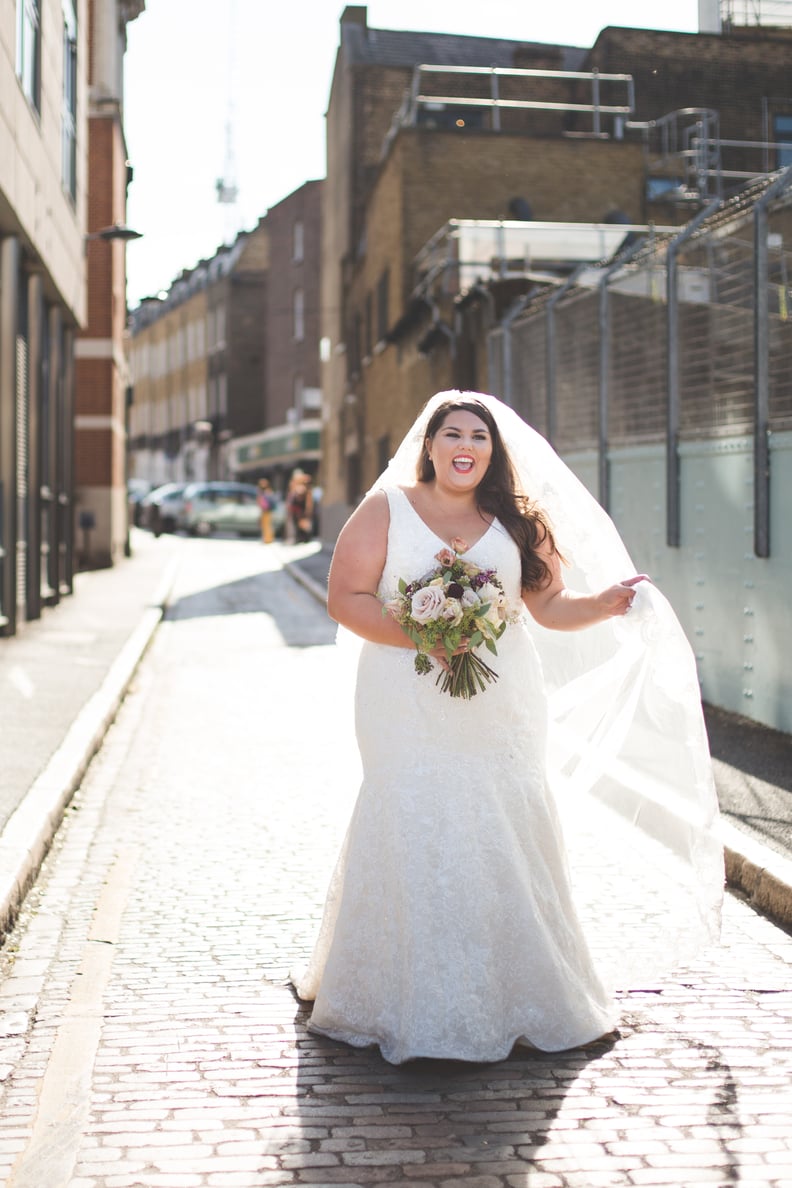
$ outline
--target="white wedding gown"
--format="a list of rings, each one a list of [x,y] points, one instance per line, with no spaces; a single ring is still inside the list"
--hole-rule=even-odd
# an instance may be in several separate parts
[[[365,643],[360,654],[356,698],[356,724],[364,779],[328,895],[321,931],[308,969],[294,981],[300,998],[315,1000],[310,1029],[356,1046],[378,1045],[387,1061],[398,1063],[419,1057],[491,1062],[506,1057],[518,1041],[549,1051],[568,1049],[593,1040],[616,1027],[616,1012],[594,966],[573,902],[565,846],[558,815],[546,778],[547,704],[542,668],[527,620],[509,625],[498,643],[498,658],[483,653],[500,678],[468,702],[439,692],[433,675],[416,675],[413,650]],[[401,489],[388,491],[391,518],[386,563],[378,592],[384,599],[395,594],[399,578],[415,579],[435,567],[435,554],[445,545],[420,518]],[[496,568],[511,604],[520,605],[520,568],[517,547],[496,520],[465,556],[480,566]]]

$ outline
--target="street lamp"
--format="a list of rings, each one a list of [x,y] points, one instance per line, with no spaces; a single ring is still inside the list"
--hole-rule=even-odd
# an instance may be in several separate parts
[[[138,232],[124,224],[114,224],[86,235],[84,240],[88,241],[98,239],[106,241],[112,241],[116,240],[126,242],[141,238],[143,233]]]

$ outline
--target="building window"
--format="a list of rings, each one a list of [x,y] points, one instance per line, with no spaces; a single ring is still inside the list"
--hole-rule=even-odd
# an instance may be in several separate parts
[[[776,150],[777,154],[776,168],[786,168],[792,164],[792,115],[775,115],[774,120],[774,140],[780,147]]]
[[[298,289],[294,291],[293,302],[293,326],[294,340],[300,342],[304,340],[305,335],[304,312],[304,294],[302,289]]]
[[[74,202],[76,199],[76,162],[77,158],[76,139],[77,115],[77,23],[75,7],[73,0],[62,0],[64,25],[63,38],[63,94],[62,117],[62,182],[65,190]]]
[[[304,226],[302,221],[296,221],[293,226],[293,262],[302,262],[304,258]]]
[[[378,283],[377,290],[377,341],[381,342],[386,338],[389,327],[389,269],[385,268]]]
[[[41,15],[41,0],[18,0],[17,11],[17,75],[27,98],[36,111],[40,111],[41,102],[40,85],[41,41],[40,27]]]
[[[651,202],[665,199],[684,188],[682,179],[678,177],[648,177],[646,181],[646,195],[647,201]]]
[[[304,389],[303,376],[300,374],[295,374],[293,382],[293,407],[295,414],[295,419],[298,421],[302,419],[303,413],[303,399]]]
[[[347,362],[349,379],[355,377],[360,373],[361,362],[362,318],[357,311],[353,316],[351,331],[348,341]]]

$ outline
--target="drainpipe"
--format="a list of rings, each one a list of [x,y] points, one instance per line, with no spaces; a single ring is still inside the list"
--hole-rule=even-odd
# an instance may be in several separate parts
[[[669,547],[680,547],[680,475],[679,452],[680,401],[678,321],[677,258],[680,249],[700,227],[722,205],[721,198],[714,198],[666,247],[667,299],[667,364],[668,368],[667,387],[666,464],[666,542]]]
[[[754,220],[755,265],[754,270],[754,380],[754,552],[757,557],[766,558],[770,556],[770,470],[769,385],[768,218],[768,207],[775,198],[792,185],[792,166],[788,166],[771,184],[755,205]]]

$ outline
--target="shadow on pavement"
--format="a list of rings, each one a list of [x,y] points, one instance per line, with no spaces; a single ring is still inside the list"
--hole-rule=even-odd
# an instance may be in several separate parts
[[[272,618],[286,644],[292,647],[304,647],[334,643],[337,627],[312,597],[292,579],[280,571],[260,573],[192,593],[176,599],[166,608],[165,616],[166,621],[181,621],[191,619],[242,614],[266,614]]]
[[[324,1109],[350,1115],[346,1131],[351,1151],[349,1181],[355,1181],[354,1165],[392,1168],[403,1158],[402,1175],[411,1181],[414,1166],[424,1183],[457,1182],[457,1177],[488,1174],[488,1166],[509,1162],[511,1172],[530,1169],[541,1157],[538,1150],[547,1142],[569,1087],[580,1070],[601,1056],[603,1051],[546,1054],[517,1047],[506,1060],[490,1064],[422,1059],[395,1066],[386,1063],[376,1048],[358,1049],[306,1031],[311,1004],[299,1004],[295,1019],[298,1041],[296,1117],[308,1132]],[[526,1112],[535,1118],[526,1122]]]
[[[765,726],[710,705],[705,705],[705,717],[711,752],[714,757],[746,774],[787,791],[792,791],[792,736]]]
[[[715,769],[716,784],[721,811],[761,841],[789,858],[792,853],[792,736],[708,705],[705,709],[705,717]]]

